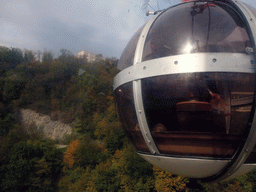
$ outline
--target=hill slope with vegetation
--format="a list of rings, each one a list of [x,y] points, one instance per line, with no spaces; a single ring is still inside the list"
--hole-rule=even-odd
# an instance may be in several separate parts
[[[27,50],[24,54],[20,49],[0,47],[0,160],[0,191],[108,191],[241,191],[256,191],[256,176],[254,171],[248,174],[227,182],[207,184],[180,176],[174,175],[151,165],[138,156],[124,134],[116,114],[112,90],[112,84],[116,71],[117,59],[109,58],[105,60],[99,59],[91,64],[84,59],[80,59],[71,54],[68,50],[62,49],[59,57],[55,59],[50,52],[43,52],[41,61],[36,61],[32,52]],[[53,140],[45,136],[33,123],[25,125],[19,124],[17,116],[21,109],[29,109],[41,114],[49,115],[52,120],[57,120],[72,126],[73,130],[72,134],[68,135],[63,139]],[[69,145],[64,151],[55,147],[56,143]]]

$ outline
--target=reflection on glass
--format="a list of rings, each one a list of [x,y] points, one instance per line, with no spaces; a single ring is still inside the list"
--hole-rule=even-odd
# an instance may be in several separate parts
[[[193,45],[192,47],[191,43],[187,43],[184,48],[182,52],[187,53],[191,53],[193,49]]]
[[[243,139],[246,125],[252,106],[254,90],[254,74],[234,73],[188,73],[186,74],[177,74],[148,78],[142,80],[143,99],[146,116],[150,130],[160,152],[164,154],[175,155],[198,156],[214,157],[231,158],[239,146]]]
[[[118,72],[119,72],[124,69],[132,65],[133,65],[134,57],[137,44],[138,41],[141,33],[144,27],[144,24],[134,35],[125,48],[121,56],[117,66]]]
[[[128,83],[126,84],[121,86],[116,89],[114,93],[115,95],[118,113],[120,119],[122,123],[124,129],[127,135],[138,150],[144,152],[149,152],[142,135],[138,122],[135,110],[133,97],[132,88],[132,83]]]
[[[163,57],[190,53],[209,52],[221,52],[242,53],[246,53],[246,47],[252,47],[245,27],[238,13],[224,3],[218,2],[214,4],[210,3],[206,4],[201,2],[193,2],[191,3],[182,4],[166,11],[158,17],[151,27],[147,36],[143,52],[143,61]]]

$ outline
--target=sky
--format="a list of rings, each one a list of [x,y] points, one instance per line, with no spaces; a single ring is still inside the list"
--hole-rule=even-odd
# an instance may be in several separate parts
[[[146,10],[154,11],[164,9],[181,2],[183,0],[42,0],[0,0],[0,46],[12,47],[17,48],[26,49],[34,51],[51,51],[56,57],[63,48],[69,50],[75,54],[82,50],[86,50],[96,54],[101,54],[105,57],[115,57],[119,58],[123,50],[130,39],[133,35],[143,24],[149,20],[152,16],[146,16]],[[256,7],[256,1],[252,0],[243,0],[246,4]]]

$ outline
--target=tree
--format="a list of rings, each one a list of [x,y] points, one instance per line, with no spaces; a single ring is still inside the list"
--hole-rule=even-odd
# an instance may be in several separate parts
[[[53,54],[50,52],[46,51],[43,53],[42,62],[44,64],[49,65],[53,60]]]
[[[68,50],[63,48],[63,49],[60,50],[60,54],[61,53],[58,59],[61,60],[65,61],[66,57],[71,56],[73,55],[71,51]]]
[[[106,155],[103,151],[103,149],[97,142],[93,140],[88,136],[84,136],[81,140],[80,138],[80,145],[76,151],[75,154],[75,161],[74,166],[79,167],[81,167],[85,169],[88,167],[94,168],[95,166],[106,159]]]
[[[91,176],[93,179],[95,187],[97,190],[98,191],[119,191],[121,188],[120,183],[121,185],[121,181],[119,177],[118,179],[117,172],[110,159],[108,161],[100,163],[100,164],[96,166],[96,167],[92,172]]]
[[[67,165],[68,168],[73,168],[75,161],[76,155],[75,157],[76,153],[76,152],[80,144],[79,140],[78,139],[73,141],[69,144],[69,145],[67,149],[65,156],[64,154],[64,158],[63,160]]]
[[[35,57],[33,52],[29,50],[25,50],[24,61],[30,63],[35,60]]]
[[[95,129],[94,134],[96,137],[104,142],[110,154],[114,154],[116,150],[120,150],[123,146],[123,143],[125,139],[125,135],[120,123],[119,123],[115,109],[114,102],[110,102],[108,109],[103,112],[105,113],[95,113],[93,119],[94,124],[95,122]],[[112,100],[112,99],[113,98],[109,99]]]
[[[4,46],[0,46],[0,63],[8,62],[8,55],[10,51],[10,49]]]
[[[44,141],[21,141],[21,142],[14,144],[10,151],[8,163],[1,166],[1,171],[4,171],[0,174],[4,174],[3,178],[1,182],[1,188],[5,191],[54,191],[56,190],[54,184],[57,178],[61,171],[62,167],[62,152],[56,149],[50,142]]]
[[[185,189],[186,187],[186,183],[188,183],[188,179],[186,178],[181,176],[177,176],[170,173],[169,172],[159,168],[155,167],[153,168],[156,179],[155,180],[155,187],[157,191],[162,192],[166,192],[173,191],[171,192],[181,191]]]
[[[10,100],[18,99],[20,96],[21,92],[24,87],[24,81],[22,80],[6,80],[5,83],[3,93],[4,96]]]
[[[10,71],[11,66],[8,62],[8,60],[10,49],[6,47],[2,46],[0,46],[0,75],[2,75],[2,74],[4,75],[9,69]]]
[[[9,48],[2,46],[0,46],[0,74],[4,74],[13,68],[14,68],[19,64],[23,62],[23,58],[22,51],[20,49],[14,48]]]
[[[10,64],[11,68],[14,68],[19,64],[23,62],[23,55],[21,50],[17,48],[11,48],[9,52],[8,51],[7,62]]]
[[[120,182],[121,188],[122,188],[126,191],[150,191],[154,190],[154,177],[153,172],[152,165],[147,162],[135,153],[134,149],[130,145],[127,147],[123,148],[123,150],[117,150],[113,161],[113,166],[116,167],[117,174],[117,178],[120,179],[121,183]]]
[[[248,179],[246,179],[252,183],[253,191],[256,191],[256,170],[254,170],[250,172],[247,174]]]
[[[92,175],[92,171],[90,168],[84,169],[80,167],[77,168],[73,170],[71,170],[65,171],[65,173],[64,178],[63,176],[58,184],[58,185],[60,192],[79,192],[83,191],[88,192],[97,192],[97,190],[94,181],[94,176]]]
[[[14,115],[13,115],[10,113],[8,113],[8,114],[1,117],[0,118],[0,136],[7,135],[12,128],[15,122],[15,120]]]

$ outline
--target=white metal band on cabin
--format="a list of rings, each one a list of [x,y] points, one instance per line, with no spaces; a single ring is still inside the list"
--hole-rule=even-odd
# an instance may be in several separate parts
[[[172,74],[185,73],[208,72],[226,72],[249,73],[255,73],[254,59],[253,55],[251,55],[240,53],[196,53],[192,54],[189,54],[173,56],[166,57],[150,60],[143,62],[139,62],[132,66],[125,69],[118,74],[117,75],[114,80],[114,90],[120,86],[129,82],[139,80],[145,78],[164,75]]]
[[[143,136],[145,142],[148,148],[152,154],[160,154],[160,153],[153,139],[147,124],[146,117],[144,109],[143,101],[142,97],[141,80],[135,80],[137,81],[133,81],[133,91],[134,103],[137,117],[141,132]],[[136,67],[141,61],[142,52],[144,47],[146,37],[152,24],[153,24],[155,20],[160,14],[158,14],[149,21],[144,27],[140,35],[140,37],[137,44],[135,52],[134,59],[133,67],[137,68]]]

